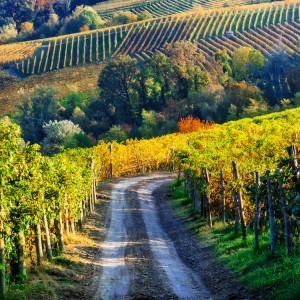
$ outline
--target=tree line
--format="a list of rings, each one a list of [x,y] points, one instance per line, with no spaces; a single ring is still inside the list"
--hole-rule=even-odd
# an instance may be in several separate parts
[[[25,98],[16,117],[22,128],[24,140],[41,144],[44,153],[55,153],[66,147],[90,146],[98,139],[124,141],[128,138],[152,137],[178,131],[178,123],[181,118],[192,116],[201,120],[219,123],[262,114],[299,105],[300,98],[300,84],[299,79],[300,61],[297,55],[291,57],[282,52],[266,59],[259,51],[246,47],[238,48],[230,57],[225,51],[216,53],[214,58],[208,61],[196,45],[186,42],[177,42],[166,47],[164,53],[158,51],[148,62],[142,63],[128,56],[118,56],[105,63],[101,68],[98,81],[99,90],[88,95],[73,93],[63,99],[55,100],[55,91],[50,88],[39,87],[30,95]],[[214,67],[209,72],[202,66],[207,63]],[[60,135],[52,134],[59,131]]]

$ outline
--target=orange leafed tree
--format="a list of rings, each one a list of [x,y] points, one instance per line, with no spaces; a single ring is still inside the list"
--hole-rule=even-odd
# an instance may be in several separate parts
[[[179,132],[181,133],[185,133],[194,132],[199,130],[203,130],[210,129],[214,127],[214,122],[206,121],[202,121],[198,118],[195,118],[191,116],[189,116],[185,118],[181,118],[179,122],[178,123]]]

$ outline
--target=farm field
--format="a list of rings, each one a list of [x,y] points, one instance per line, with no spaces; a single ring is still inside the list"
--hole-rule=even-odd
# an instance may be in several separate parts
[[[156,51],[163,51],[164,46],[168,43],[173,43],[177,41],[190,41],[198,44],[208,58],[221,49],[227,49],[229,54],[238,47],[247,45],[259,50],[267,56],[275,52],[279,43],[290,53],[296,52],[300,30],[299,19],[300,1],[284,2],[228,8],[172,15],[140,22],[93,31],[32,42],[42,44],[42,46],[38,46],[35,52],[31,57],[20,60],[16,52],[7,55],[7,62],[2,62],[2,66],[12,66],[22,77],[57,70],[64,68],[83,65],[91,63],[104,61],[119,54],[129,55],[143,61],[148,58]],[[0,46],[0,57],[3,50]],[[205,68],[210,68],[206,64]]]

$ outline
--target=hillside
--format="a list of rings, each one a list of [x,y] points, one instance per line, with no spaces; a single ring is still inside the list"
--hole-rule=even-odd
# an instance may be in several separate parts
[[[298,41],[300,37],[300,29],[299,16],[300,0],[289,2],[282,2],[259,4],[255,5],[205,10],[176,14],[125,25],[53,38],[0,46],[0,67],[9,69],[11,74],[20,76],[9,84],[5,83],[2,87],[1,99],[1,114],[9,113],[14,111],[14,104],[19,102],[24,92],[39,84],[55,83],[54,78],[64,78],[64,91],[72,90],[85,91],[89,88],[96,88],[97,69],[96,65],[120,54],[134,57],[141,61],[147,60],[156,52],[163,52],[165,44],[180,41],[189,41],[195,43],[203,51],[205,58],[202,64],[203,69],[213,72],[214,68],[211,59],[217,51],[225,49],[230,56],[234,50],[241,46],[249,46],[260,51],[267,57],[284,50],[288,55],[298,52]],[[72,67],[82,67],[80,76],[74,76]],[[92,76],[87,77],[83,74],[89,74],[90,70],[95,70]],[[56,81],[55,86],[62,86]],[[62,68],[67,70],[61,73]],[[115,2],[119,4],[124,2]]]
[[[56,92],[56,98],[59,99],[64,97],[73,92],[79,92],[88,93],[93,92],[97,93],[97,83],[100,72],[102,68],[102,63],[96,63],[70,68],[66,68],[61,70],[35,75],[30,76],[23,79],[12,77],[1,86],[0,101],[0,117],[7,114],[13,113],[17,110],[16,105],[21,103],[24,97],[39,85],[53,87]]]
[[[261,51],[265,56],[275,52],[279,44],[291,53],[297,51],[297,44],[299,37],[299,1],[293,2],[283,2],[221,9],[187,13],[168,16],[130,24],[54,38],[11,45],[9,49],[5,46],[0,46],[1,63],[3,67],[8,66],[12,67],[23,76],[42,73],[69,67],[77,66],[106,60],[120,54],[132,56],[144,61],[156,51],[163,51],[164,46],[168,43],[173,43],[177,41],[190,41],[198,44],[207,57],[211,57],[215,52],[221,49],[227,49],[229,54],[239,46],[248,45]],[[28,48],[28,52],[20,54],[21,49]],[[20,55],[24,55],[25,59],[20,60]],[[209,69],[209,64],[203,66]]]

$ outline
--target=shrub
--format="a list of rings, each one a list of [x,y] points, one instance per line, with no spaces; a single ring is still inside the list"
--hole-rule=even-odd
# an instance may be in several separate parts
[[[191,116],[189,116],[185,118],[181,118],[181,119],[178,123],[179,132],[182,133],[194,132],[199,130],[203,130],[210,129],[214,127],[214,123],[212,122],[206,121],[202,121],[198,118],[195,118]]]
[[[9,40],[13,39],[17,37],[18,33],[16,26],[16,24],[10,24],[6,25],[2,26],[4,27],[0,27],[0,43],[5,43]]]
[[[73,13],[71,17],[67,22],[65,26],[65,31],[67,34],[81,31],[85,31],[89,29],[92,30],[96,29],[101,28],[104,23],[104,22],[94,9],[91,7],[85,6],[87,7],[79,6],[78,6]]]

